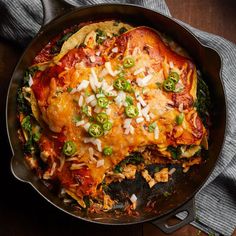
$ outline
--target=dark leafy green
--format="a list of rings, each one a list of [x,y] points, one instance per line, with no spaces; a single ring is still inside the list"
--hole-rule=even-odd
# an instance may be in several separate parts
[[[171,146],[168,146],[167,150],[171,153],[172,158],[176,160],[176,159],[180,159],[179,158],[182,153],[181,148],[180,146],[175,147]]]
[[[122,34],[128,31],[127,30],[125,27],[121,27],[119,30],[119,34]]]
[[[208,125],[209,112],[211,108],[210,94],[209,89],[207,85],[202,78],[198,78],[197,89],[197,99],[194,105],[195,105],[196,108],[198,113],[202,120],[204,125],[207,127],[208,127],[209,123]]]
[[[144,163],[144,159],[140,152],[134,152],[130,154],[123,160],[118,164],[115,166],[114,171],[116,173],[121,173],[123,170],[123,166],[127,164],[132,164],[137,165],[142,163],[143,161]]]
[[[105,32],[99,29],[97,29],[96,32],[96,41],[98,44],[102,44],[106,38],[107,36]]]
[[[32,77],[35,73],[35,72],[39,70],[37,66],[33,66],[35,67],[32,67],[26,70],[24,75],[23,82],[23,86],[29,86],[29,80],[31,75]]]
[[[31,108],[28,102],[26,101],[22,92],[22,90],[23,89],[19,88],[17,94],[17,106],[18,112],[26,114],[30,114],[31,112]]]

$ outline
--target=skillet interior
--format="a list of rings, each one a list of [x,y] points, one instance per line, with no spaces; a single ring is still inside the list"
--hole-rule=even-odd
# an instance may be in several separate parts
[[[34,188],[48,200],[56,206],[70,214],[86,220],[101,223],[111,224],[136,223],[157,218],[162,216],[177,208],[193,197],[193,196],[206,180],[213,169],[217,160],[223,142],[226,123],[225,97],[222,85],[220,79],[220,59],[217,53],[211,49],[204,47],[187,31],[172,20],[162,15],[150,10],[144,8],[129,5],[109,4],[76,9],[54,20],[43,28],[26,50],[19,62],[13,74],[8,93],[7,110],[7,122],[9,138],[14,155],[12,162],[13,173],[20,179],[32,184]],[[48,41],[64,29],[70,26],[82,22],[109,19],[118,19],[135,25],[144,25],[152,27],[173,37],[173,39],[186,49],[194,60],[196,64],[202,72],[204,78],[209,86],[214,107],[212,117],[213,124],[211,130],[211,135],[209,147],[209,158],[205,164],[192,168],[187,174],[177,171],[174,179],[166,184],[156,186],[151,190],[147,187],[145,183],[139,181],[135,184],[127,181],[123,185],[124,189],[132,193],[136,193],[139,201],[138,208],[139,215],[133,216],[128,216],[125,214],[104,213],[101,215],[88,215],[84,212],[75,212],[70,208],[64,206],[61,201],[42,184],[31,172],[24,161],[22,149],[16,134],[18,127],[16,116],[16,99],[17,89],[20,85],[25,70],[30,64],[33,58]],[[150,199],[157,202],[154,211],[144,211],[144,207]],[[166,198],[162,195],[164,191],[172,192],[172,195]],[[117,187],[116,192],[120,193],[121,189]]]

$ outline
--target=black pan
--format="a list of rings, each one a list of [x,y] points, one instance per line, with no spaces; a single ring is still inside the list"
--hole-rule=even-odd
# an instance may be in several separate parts
[[[105,4],[76,8],[62,1],[43,0],[45,17],[43,26],[27,48],[17,64],[9,86],[6,111],[6,115],[8,135],[13,154],[11,165],[12,172],[16,178],[30,184],[48,201],[58,208],[71,215],[84,220],[95,223],[115,225],[140,223],[150,221],[164,231],[170,233],[194,220],[194,196],[201,187],[206,181],[213,170],[221,150],[223,144],[226,124],[226,106],[224,90],[221,81],[221,59],[217,52],[210,48],[201,44],[195,36],[173,19],[165,16],[155,11],[138,6],[125,4]],[[54,37],[64,29],[81,22],[103,20],[108,18],[119,19],[135,25],[145,25],[156,29],[169,35],[177,42],[188,51],[191,56],[202,73],[205,80],[209,86],[212,99],[214,103],[212,118],[213,123],[210,132],[210,139],[208,157],[207,162],[199,166],[194,167],[184,175],[181,170],[176,172],[174,178],[166,184],[160,185],[151,189],[147,188],[146,183],[142,182],[142,178],[138,178],[135,185],[126,180],[122,185],[114,186],[115,194],[122,196],[122,193],[128,192],[135,193],[138,197],[137,215],[128,215],[117,210],[118,214],[113,212],[109,213],[97,214],[89,215],[85,212],[75,212],[73,208],[64,205],[61,200],[46,187],[30,170],[25,162],[21,145],[17,137],[17,130],[19,126],[16,116],[16,101],[17,89],[21,84],[24,72],[38,52]],[[184,220],[174,225],[168,225],[166,220],[182,211],[187,211],[188,215]],[[154,209],[149,211],[146,206],[148,200],[153,204]],[[167,191],[172,194],[166,197],[162,194]]]

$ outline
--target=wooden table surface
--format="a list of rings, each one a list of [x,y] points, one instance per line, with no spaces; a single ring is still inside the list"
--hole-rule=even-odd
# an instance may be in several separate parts
[[[1,96],[0,103],[0,109],[1,113],[0,120],[0,128],[1,132],[0,141],[1,152],[0,165],[0,183],[1,187],[0,202],[0,236],[45,236],[82,235],[84,236],[89,235],[104,236],[108,235],[119,236],[133,235],[138,236],[153,236],[166,235],[149,223],[142,224],[131,226],[119,226],[111,227],[85,223],[69,216],[56,209],[48,203],[41,197],[29,186],[16,180],[12,175],[10,171],[10,162],[11,154],[6,134],[5,123],[5,102],[8,84],[12,72],[21,52],[13,43],[0,40],[0,92]],[[209,1],[201,0],[166,0],[168,6],[172,15],[177,18],[186,22],[197,28],[220,35],[236,43],[236,19],[235,15],[236,5],[236,1],[232,0],[207,0]],[[189,225],[170,235],[177,236],[206,235]],[[236,236],[236,231],[233,235]]]

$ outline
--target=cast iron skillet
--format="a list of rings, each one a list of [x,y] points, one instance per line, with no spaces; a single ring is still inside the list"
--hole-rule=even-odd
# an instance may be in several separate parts
[[[159,13],[139,6],[124,4],[105,4],[76,8],[61,0],[43,0],[45,18],[43,25],[39,32],[29,45],[20,59],[18,64],[15,69],[9,86],[6,111],[8,135],[13,154],[11,165],[12,172],[16,178],[30,184],[47,200],[52,204],[63,211],[80,219],[95,223],[115,225],[124,224],[132,224],[150,221],[164,231],[170,233],[190,222],[194,219],[194,196],[205,182],[214,168],[223,143],[226,124],[226,107],[224,91],[221,81],[221,61],[219,55],[212,49],[201,44],[193,34],[174,20]],[[211,130],[211,134],[209,148],[209,156],[206,162],[200,166],[192,168],[187,174],[183,174],[182,171],[176,171],[174,179],[167,184],[159,185],[150,190],[140,178],[133,184],[127,181],[122,185],[117,187],[116,194],[123,192],[135,193],[138,197],[138,205],[137,210],[140,215],[134,216],[129,216],[124,213],[117,214],[111,213],[88,215],[84,212],[75,212],[72,208],[65,206],[57,196],[48,190],[45,186],[30,170],[24,161],[22,148],[17,137],[17,130],[19,127],[16,117],[16,101],[17,89],[21,84],[24,72],[38,52],[55,36],[64,29],[75,24],[82,22],[109,19],[109,18],[122,20],[135,25],[146,25],[168,34],[188,51],[202,72],[205,79],[210,88],[211,96],[214,103],[212,118],[213,124]],[[182,211],[187,211],[187,217],[181,222],[174,225],[168,225],[166,220]],[[153,211],[147,211],[145,207],[149,200],[155,205]],[[165,191],[171,192],[171,196],[166,197],[162,196]]]

